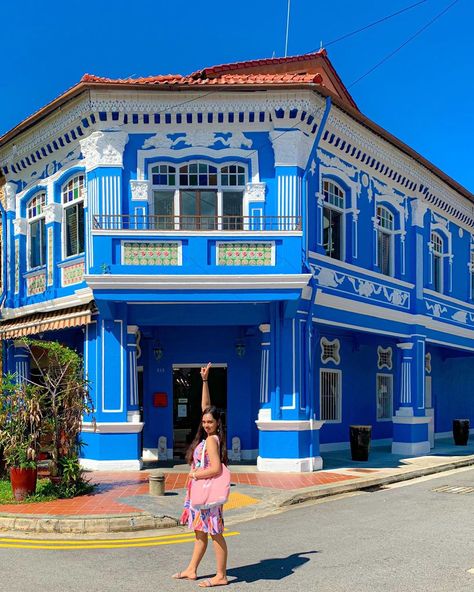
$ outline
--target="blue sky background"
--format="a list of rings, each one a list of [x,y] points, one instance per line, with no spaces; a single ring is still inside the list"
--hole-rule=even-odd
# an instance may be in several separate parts
[[[133,0],[62,0],[22,0],[0,0],[0,12],[2,24],[0,95],[0,135],[78,82],[84,73],[113,77],[139,76],[174,73],[187,74],[201,67],[242,60],[284,55],[287,0]],[[327,47],[329,57],[363,113],[408,144],[470,190],[474,192],[473,140],[474,130],[474,38],[472,31],[474,4],[471,0],[460,0],[441,18],[377,70],[352,87],[351,83],[401,44],[448,5],[453,0],[428,0],[413,9],[358,35]],[[292,0],[288,55],[313,51],[346,33],[417,2],[412,0]]]

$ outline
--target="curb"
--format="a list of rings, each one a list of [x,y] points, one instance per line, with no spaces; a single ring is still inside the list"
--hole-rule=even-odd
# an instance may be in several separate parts
[[[299,504],[308,501],[320,499],[326,497],[360,490],[364,490],[418,478],[451,470],[468,466],[474,465],[474,456],[470,456],[466,458],[434,466],[421,468],[379,477],[367,477],[357,481],[348,483],[322,485],[303,489],[292,495],[279,497],[278,507],[283,508]]]
[[[16,515],[9,513],[1,513],[0,518],[0,531],[17,531],[29,533],[86,534],[101,534],[119,532],[128,532],[169,528],[178,526],[178,520],[168,516],[156,516],[149,514],[109,515],[67,517],[57,516],[48,516]]]

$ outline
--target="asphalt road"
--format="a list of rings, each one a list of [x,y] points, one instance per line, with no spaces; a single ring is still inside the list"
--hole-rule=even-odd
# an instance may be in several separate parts
[[[449,493],[432,491],[441,486],[474,486],[474,469],[463,469],[382,490],[362,493],[311,504],[260,520],[233,525],[230,530],[241,533],[228,539],[230,553],[229,570],[230,590],[338,592],[346,591],[461,592],[474,591],[474,493]],[[196,590],[196,583],[170,580],[170,574],[183,568],[191,551],[191,543],[178,538],[158,546],[129,547],[109,549],[51,550],[0,548],[0,590],[7,592],[95,592],[151,592]],[[213,555],[210,547],[199,576],[213,575]]]

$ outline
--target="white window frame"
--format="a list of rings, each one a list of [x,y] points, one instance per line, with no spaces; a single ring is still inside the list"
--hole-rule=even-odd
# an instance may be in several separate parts
[[[376,373],[376,393],[375,391],[376,397],[376,422],[383,422],[392,421],[394,400],[393,393],[393,374],[385,373]],[[379,378],[389,379],[390,387],[390,413],[389,417],[379,417],[378,408],[379,399],[378,395],[379,383]]]
[[[470,258],[468,266],[469,266],[469,289],[470,299],[473,300],[474,298],[474,251],[471,247],[470,252]]]
[[[154,191],[174,191],[174,200],[173,215],[175,218],[174,230],[179,230],[180,210],[180,191],[183,189],[190,189],[204,191],[216,191],[217,195],[217,209],[216,214],[218,221],[216,230],[222,230],[223,206],[223,194],[226,192],[242,192],[242,215],[244,218],[249,214],[245,210],[245,194],[246,186],[249,181],[248,172],[248,167],[245,163],[224,161],[220,163],[204,159],[192,159],[177,163],[169,161],[154,162],[149,165],[148,177],[151,181],[151,194],[150,213],[154,216]],[[217,170],[217,185],[213,186],[189,185],[181,185],[179,181],[179,170],[183,165],[204,164],[208,166],[214,166]],[[153,168],[161,165],[173,166],[176,170],[176,185],[163,185],[153,184]],[[242,168],[245,176],[245,181],[244,185],[222,185],[222,170],[233,165]],[[199,230],[200,233],[205,233],[206,231]]]
[[[36,193],[31,197],[26,205],[26,216],[28,224],[27,231],[27,271],[30,271],[40,269],[46,266],[47,256],[47,246],[46,217],[44,209],[46,206],[47,201],[46,191],[43,190]],[[30,266],[31,256],[31,224],[40,220],[45,219],[44,229],[45,228],[44,234],[45,252],[45,261],[38,266],[34,267]],[[42,211],[38,215],[30,217],[29,214],[29,209],[34,201],[40,198],[42,195],[43,197]]]
[[[320,368],[319,381],[319,411],[320,419],[329,424],[337,424],[342,423],[342,371],[339,369],[324,368]],[[323,419],[322,414],[322,381],[324,373],[329,374],[334,374],[338,375],[338,388],[337,415],[337,419],[329,420],[331,419]]]
[[[84,256],[86,245],[84,236],[84,250],[83,252],[67,256],[67,248],[66,215],[66,211],[69,207],[73,207],[82,202],[84,209],[85,201],[85,186],[86,178],[84,173],[78,173],[68,178],[62,185],[60,193],[61,198],[62,210],[61,239],[62,247],[62,261],[70,260]],[[71,201],[65,202],[64,199],[64,191],[66,187],[70,182],[79,177],[83,177],[83,187],[81,196]],[[84,221],[84,232],[85,230],[85,219]]]
[[[430,235],[430,240],[432,260],[432,286],[433,290],[441,294],[445,293],[444,292],[444,268],[445,246],[444,239],[441,234],[433,230]],[[440,264],[440,276],[439,284],[440,282],[439,290],[435,285],[435,262],[436,258],[439,258]],[[438,240],[436,241],[433,240],[434,236]]]
[[[326,208],[332,210],[341,214],[340,243],[340,259],[334,259],[334,261],[346,261],[346,214],[348,210],[345,206],[347,197],[346,192],[337,182],[330,178],[322,177],[322,213],[321,211],[322,218],[322,236],[321,240],[324,248],[324,243],[323,239],[324,233],[324,209]],[[342,193],[343,207],[341,207],[328,201],[326,194],[326,189],[325,187],[326,183],[332,185]],[[333,259],[330,255],[326,255],[332,259]]]
[[[377,240],[376,248],[377,254],[377,263],[380,273],[383,273],[379,253],[379,233],[389,236],[389,247],[390,251],[389,256],[389,273],[386,277],[395,277],[395,243],[394,238],[397,233],[395,229],[395,216],[389,208],[379,202],[376,207],[376,218]],[[379,214],[379,210],[388,214],[388,217],[391,222],[391,228],[387,228],[379,223],[382,218]]]

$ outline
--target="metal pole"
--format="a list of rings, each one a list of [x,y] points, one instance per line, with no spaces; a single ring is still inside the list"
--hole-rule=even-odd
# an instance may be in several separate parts
[[[291,0],[288,0],[287,17],[286,33],[285,48],[285,57],[287,57],[288,41],[289,32],[289,28],[290,12]]]

